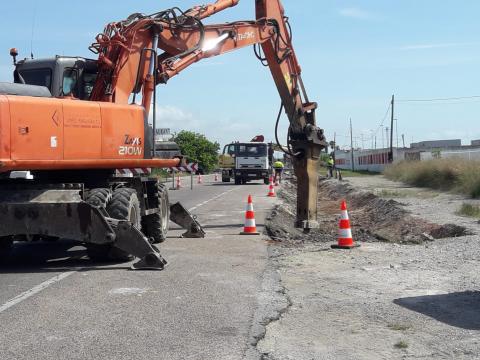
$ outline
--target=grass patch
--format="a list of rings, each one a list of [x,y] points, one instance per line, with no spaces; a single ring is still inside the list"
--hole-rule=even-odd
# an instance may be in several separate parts
[[[455,213],[458,215],[475,218],[480,218],[480,206],[467,203],[463,203],[459,210]]]
[[[344,177],[353,177],[370,176],[379,175],[379,173],[370,172],[368,171],[356,171],[346,170],[340,169],[343,178]],[[326,167],[321,166],[320,169],[320,174],[322,175],[326,175],[328,172]]]
[[[426,187],[446,191],[453,191],[461,193],[474,198],[480,197],[480,161],[471,161],[460,159],[436,159],[427,161],[402,161],[389,166],[385,169],[384,174],[388,179],[404,182],[406,184],[418,187]]]
[[[402,340],[403,341],[400,341],[394,344],[394,347],[400,349],[405,349],[409,347],[407,346],[409,346],[407,342]]]
[[[382,189],[380,191],[376,192],[376,195],[381,197],[388,198],[399,198],[408,197],[410,194],[406,192],[402,192],[394,190]]]
[[[397,331],[405,331],[411,328],[411,326],[402,324],[394,323],[396,324],[389,324],[388,327],[389,329]]]

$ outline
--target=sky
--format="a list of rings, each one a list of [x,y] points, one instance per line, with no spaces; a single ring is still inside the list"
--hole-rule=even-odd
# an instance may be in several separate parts
[[[349,146],[349,118],[353,123],[354,146],[370,148],[376,139],[378,148],[382,146],[382,135],[390,122],[389,103],[393,93],[396,99],[394,115],[400,146],[403,133],[406,145],[413,141],[459,138],[467,145],[474,139],[480,139],[480,96],[480,73],[480,2],[476,0],[356,0],[282,0],[293,29],[293,44],[302,69],[303,78],[310,100],[318,103],[317,122],[324,130],[329,141],[335,137],[341,147]],[[280,100],[268,69],[263,67],[249,48],[197,63],[164,85],[158,86],[159,125],[177,131],[184,129],[199,132],[222,144],[232,141],[246,141],[261,133],[269,140],[274,140],[274,127]],[[44,0],[24,0],[20,2],[2,1],[1,7],[3,15],[0,27],[4,35],[0,39],[0,81],[12,81],[12,66],[8,50],[13,46],[19,50],[21,58],[28,56],[32,45],[35,58],[49,57],[56,54],[95,57],[88,49],[96,34],[101,31],[106,23],[123,19],[133,12],[151,13],[175,6],[185,9],[202,2],[170,0],[86,0],[79,2]],[[241,0],[239,5],[205,20],[209,23],[254,19],[254,0]],[[288,120],[282,116],[279,136],[285,143]],[[404,101],[441,98],[451,100],[433,101]]]

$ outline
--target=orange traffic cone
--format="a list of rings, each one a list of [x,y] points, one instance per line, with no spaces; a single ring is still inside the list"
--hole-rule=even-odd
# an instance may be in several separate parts
[[[355,244],[353,240],[352,235],[349,218],[347,208],[346,202],[344,199],[341,204],[341,215],[339,224],[338,244],[330,246],[335,249],[349,249],[360,246]]]
[[[242,235],[258,235],[259,233],[256,228],[255,216],[254,214],[252,197],[250,194],[248,197],[248,201],[246,209],[245,218],[245,223],[243,232],[239,233]]]
[[[176,186],[177,190],[181,188],[182,187],[181,182],[181,177],[179,176],[177,177]]]
[[[273,182],[270,182],[270,185],[268,185],[268,192],[267,196],[270,197],[275,197],[278,195],[275,195],[275,187],[273,186]]]
[[[269,197],[276,197],[275,191],[273,183],[273,179],[271,176],[270,178],[269,191],[267,195]]]

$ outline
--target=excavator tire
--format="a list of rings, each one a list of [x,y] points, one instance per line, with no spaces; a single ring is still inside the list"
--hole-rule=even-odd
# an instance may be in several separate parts
[[[135,190],[127,188],[119,188],[113,192],[107,188],[97,188],[89,191],[85,201],[91,205],[103,210],[107,212],[110,217],[123,220],[129,220],[136,201],[136,217],[139,218],[139,202]],[[110,245],[86,244],[87,253],[92,260],[103,261],[129,261],[133,259],[132,256]],[[139,228],[138,220],[133,224]]]
[[[107,212],[111,218],[122,220],[129,220],[137,229],[141,229],[140,205],[136,191],[131,188],[117,188],[113,193],[112,198],[107,207]],[[135,257],[117,248],[110,246],[110,251],[108,252],[108,256],[111,260],[124,261],[132,260]]]
[[[147,215],[142,218],[142,231],[146,237],[150,239],[153,244],[161,243],[165,241],[169,229],[170,207],[167,188],[163,184],[157,183],[157,189],[158,205],[160,210],[158,213]]]
[[[112,193],[110,189],[106,188],[96,188],[90,190],[85,198],[85,202],[102,210],[106,211],[107,206],[112,198]],[[93,260],[100,261],[115,260],[110,257],[110,252],[112,249],[111,245],[85,244],[87,251],[88,256]]]
[[[11,251],[13,245],[13,241],[11,237],[0,237],[0,264],[4,262],[8,257]]]

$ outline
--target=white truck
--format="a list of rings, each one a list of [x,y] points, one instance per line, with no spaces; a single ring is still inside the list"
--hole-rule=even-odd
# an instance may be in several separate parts
[[[271,174],[271,164],[273,153],[269,144],[262,142],[235,142],[225,145],[223,153],[219,158],[219,166],[222,171],[222,182],[230,182],[233,177],[236,185],[244,184],[252,180],[263,180],[265,184],[269,184],[269,178]]]

